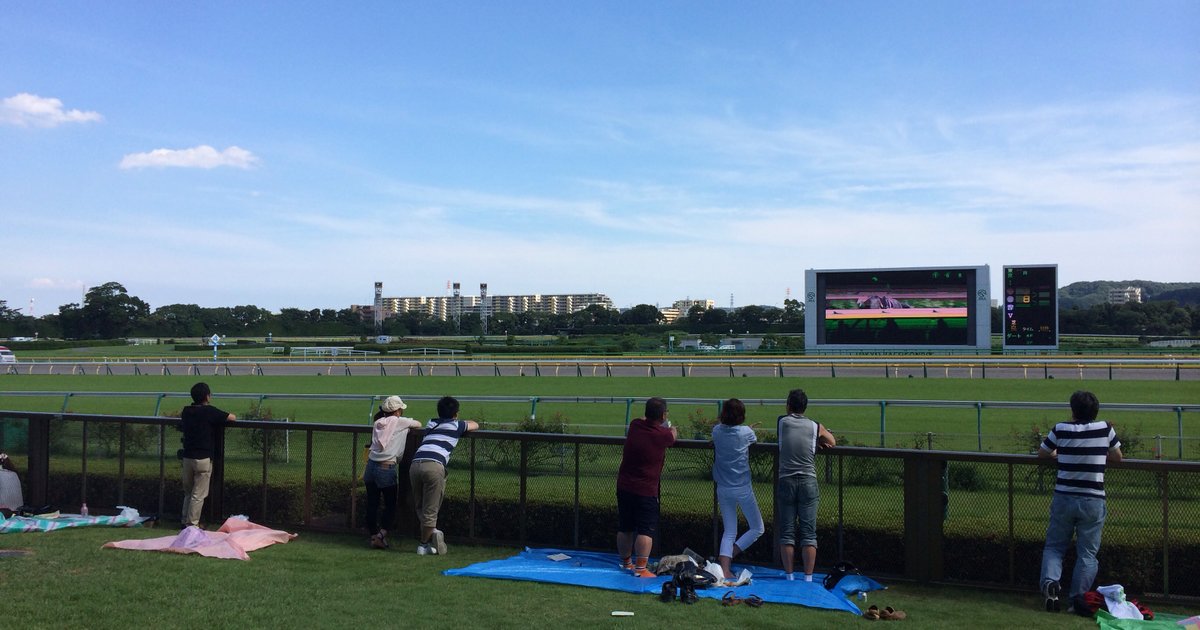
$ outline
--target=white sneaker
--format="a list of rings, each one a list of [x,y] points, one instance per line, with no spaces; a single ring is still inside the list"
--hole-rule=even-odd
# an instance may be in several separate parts
[[[430,555],[436,553],[426,544],[419,544],[416,553],[419,555]]]
[[[444,534],[440,530],[434,529],[432,534],[431,545],[435,550],[437,555],[443,555],[447,553],[447,547],[444,538]]]

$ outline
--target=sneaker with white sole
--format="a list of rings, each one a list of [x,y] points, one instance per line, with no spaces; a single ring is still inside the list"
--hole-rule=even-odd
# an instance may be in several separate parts
[[[416,552],[419,555],[432,555],[436,553],[429,545],[423,543],[418,545]]]
[[[442,555],[446,554],[448,549],[444,539],[444,534],[440,530],[434,529],[430,543],[438,555]]]
[[[1042,592],[1044,598],[1045,610],[1048,612],[1059,612],[1061,608],[1060,596],[1061,588],[1057,581],[1048,581],[1043,585]]]

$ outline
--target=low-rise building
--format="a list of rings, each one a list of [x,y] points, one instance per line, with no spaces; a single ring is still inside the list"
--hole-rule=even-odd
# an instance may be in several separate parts
[[[1108,303],[1116,305],[1130,303],[1142,303],[1142,289],[1138,287],[1128,286],[1123,288],[1114,288],[1109,291]]]
[[[395,297],[382,297],[381,304],[384,319],[411,312],[419,312],[439,319],[458,318],[465,314],[486,312],[489,316],[501,313],[540,313],[556,315],[566,315],[583,310],[593,305],[601,305],[609,309],[613,309],[613,301],[602,293],[583,293],[579,294],[551,294],[477,296],[473,295]],[[363,314],[364,318],[373,315],[373,307],[354,305],[350,309]]]

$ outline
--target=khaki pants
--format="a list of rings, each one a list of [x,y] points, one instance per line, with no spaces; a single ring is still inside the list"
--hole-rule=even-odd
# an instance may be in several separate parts
[[[181,516],[181,525],[186,526],[198,526],[204,502],[209,492],[210,480],[213,467],[211,458],[199,459],[183,458],[182,463],[182,481],[184,492],[184,497]]]
[[[410,470],[410,483],[417,516],[420,523],[423,527],[435,528],[444,493],[446,477],[446,471],[442,464],[428,459],[412,463]]]

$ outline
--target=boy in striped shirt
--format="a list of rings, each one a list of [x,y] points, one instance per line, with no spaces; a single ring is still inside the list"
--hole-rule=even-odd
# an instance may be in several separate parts
[[[1100,404],[1093,392],[1077,391],[1070,398],[1072,421],[1056,424],[1039,447],[1038,457],[1056,459],[1057,476],[1042,560],[1040,583],[1047,611],[1056,612],[1061,608],[1059,597],[1063,557],[1074,534],[1076,541],[1076,562],[1073,570],[1069,597],[1073,599],[1090,590],[1098,569],[1096,557],[1107,512],[1104,487],[1106,463],[1122,461],[1121,444],[1111,423],[1096,420]]]
[[[450,456],[463,434],[478,429],[478,423],[468,420],[458,420],[459,403],[454,397],[446,396],[438,400],[437,407],[439,418],[430,420],[425,428],[421,444],[414,454],[410,469],[410,481],[417,514],[421,526],[420,541],[417,551],[418,555],[445,554],[447,550],[443,533],[436,528],[438,515],[444,495],[446,475],[446,469]]]

